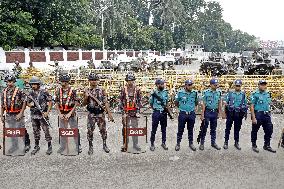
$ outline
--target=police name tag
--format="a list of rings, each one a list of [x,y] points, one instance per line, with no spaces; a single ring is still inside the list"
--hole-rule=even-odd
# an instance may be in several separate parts
[[[78,129],[76,128],[72,129],[72,128],[65,129],[67,128],[59,128],[59,135],[62,137],[78,137]]]
[[[25,133],[26,129],[24,128],[5,128],[4,131],[6,137],[24,137],[25,135]]]
[[[145,136],[146,134],[146,129],[144,128],[128,128],[128,136]]]

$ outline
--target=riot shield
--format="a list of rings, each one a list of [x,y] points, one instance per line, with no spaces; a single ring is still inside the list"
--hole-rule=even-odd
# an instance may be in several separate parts
[[[78,124],[76,118],[71,117],[69,120],[63,120],[59,119],[59,139],[60,147],[59,152],[61,155],[70,156],[75,156],[79,154],[79,133]]]
[[[127,152],[135,154],[144,153],[146,152],[146,148],[147,130],[147,117],[140,118],[127,116],[127,122],[126,126],[127,134]]]
[[[3,134],[4,138],[3,143],[4,143],[3,148],[3,154],[9,156],[24,156],[25,154],[25,137],[26,129],[24,128],[23,119],[19,121],[16,121],[15,117],[7,117],[4,123],[3,130]]]

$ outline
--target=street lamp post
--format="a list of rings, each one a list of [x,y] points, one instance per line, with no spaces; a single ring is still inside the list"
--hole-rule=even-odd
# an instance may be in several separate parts
[[[104,52],[105,49],[105,45],[104,32],[104,16],[102,12],[101,17],[102,22],[101,20],[102,34],[102,48]]]

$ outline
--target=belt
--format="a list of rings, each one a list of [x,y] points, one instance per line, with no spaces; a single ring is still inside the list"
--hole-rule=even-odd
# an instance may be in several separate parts
[[[21,112],[8,112],[5,114],[10,115],[16,115],[20,113]]]
[[[163,110],[159,110],[155,109],[152,111],[162,113],[165,111]]]
[[[256,111],[255,109],[255,113],[259,113],[268,114],[272,113],[269,111]]]
[[[190,115],[192,113],[194,113],[194,111],[187,112],[185,111],[180,111],[180,113],[185,113],[183,114]]]
[[[207,108],[204,110],[212,112],[217,112],[219,110],[215,109],[211,109]]]

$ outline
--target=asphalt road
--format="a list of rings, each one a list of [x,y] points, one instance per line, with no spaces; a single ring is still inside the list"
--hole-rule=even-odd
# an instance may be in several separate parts
[[[243,150],[237,151],[233,146],[233,141],[230,141],[230,145],[228,150],[216,151],[210,147],[210,137],[209,132],[207,133],[205,150],[193,152],[188,149],[187,132],[185,131],[180,152],[175,152],[177,125],[177,118],[173,121],[168,121],[168,127],[167,142],[169,150],[165,151],[160,147],[161,141],[161,134],[159,129],[156,136],[156,152],[149,151],[149,142],[146,153],[138,154],[121,153],[120,148],[122,144],[121,127],[121,122],[120,115],[115,115],[116,123],[108,123],[108,145],[111,151],[108,155],[102,149],[102,141],[97,127],[94,136],[94,155],[90,156],[87,154],[88,148],[88,143],[86,135],[86,113],[79,113],[79,122],[83,152],[78,156],[70,157],[58,155],[56,152],[59,147],[58,142],[57,116],[54,112],[51,117],[53,144],[53,154],[49,156],[44,155],[47,147],[42,134],[41,151],[34,156],[30,156],[30,152],[23,157],[11,157],[0,155],[0,189],[23,188],[142,188],[205,188],[228,189],[226,188],[259,189],[265,188],[276,189],[283,188],[284,182],[284,148],[277,149],[277,154],[272,154],[262,150],[263,142],[263,130],[259,130],[259,135],[258,145],[261,150],[259,154],[254,153],[251,149],[250,137],[251,125],[251,120],[245,121],[241,132],[240,143]],[[277,144],[280,137],[280,132],[284,122],[283,115],[273,115],[274,131],[272,142],[272,147],[277,148]],[[225,120],[219,120],[218,124],[217,143],[222,147],[224,140]],[[34,143],[31,124],[26,113],[26,125],[31,138],[33,145]],[[198,117],[195,125],[194,138],[198,136],[200,122]],[[199,63],[195,63],[190,66],[191,71],[198,72],[199,67]],[[151,131],[151,117],[149,116],[148,135]],[[141,118],[139,125],[145,127],[145,119]],[[188,69],[188,67],[183,66],[179,66],[180,69]],[[2,133],[2,129],[0,125],[0,133]],[[231,137],[234,135],[232,130]]]
[[[54,139],[53,144],[54,151],[52,155],[46,157],[45,152],[47,146],[43,139],[41,143],[41,151],[33,157],[29,153],[22,157],[10,157],[0,155],[1,166],[0,167],[0,188],[119,188],[250,188],[269,188],[274,189],[283,188],[284,182],[284,149],[279,148],[276,154],[272,154],[262,150],[263,140],[263,131],[260,129],[258,144],[261,150],[259,154],[252,152],[250,144],[250,139],[251,121],[245,121],[241,133],[241,141],[242,151],[237,151],[233,146],[233,141],[230,141],[229,150],[216,151],[210,147],[210,136],[208,132],[207,134],[205,150],[193,152],[189,150],[187,140],[187,132],[184,133],[184,138],[181,145],[181,151],[177,152],[174,149],[176,143],[177,119],[173,121],[169,121],[167,140],[169,150],[165,151],[160,147],[161,139],[161,133],[157,131],[156,152],[149,151],[149,144],[147,144],[147,152],[143,154],[138,154],[121,153],[120,149],[122,142],[121,132],[120,115],[115,115],[116,123],[108,123],[108,144],[111,151],[108,155],[102,151],[102,141],[100,137],[98,129],[95,130],[94,155],[90,156],[87,154],[88,148],[88,144],[86,136],[86,113],[79,113],[79,122],[82,139],[83,152],[78,156],[70,157],[58,155],[56,152],[59,147],[58,142],[58,137],[57,120],[56,116],[52,116],[51,122],[53,126],[51,132]],[[273,115],[274,131],[272,142],[272,146],[276,149],[283,121],[283,115]],[[223,144],[223,140],[225,125],[225,120],[219,120],[217,139],[219,145]],[[34,145],[30,121],[27,120],[26,124]],[[196,122],[194,135],[197,136],[200,122],[197,117]],[[145,127],[145,119],[141,118],[139,125]],[[151,128],[149,125],[148,134],[150,134]]]

